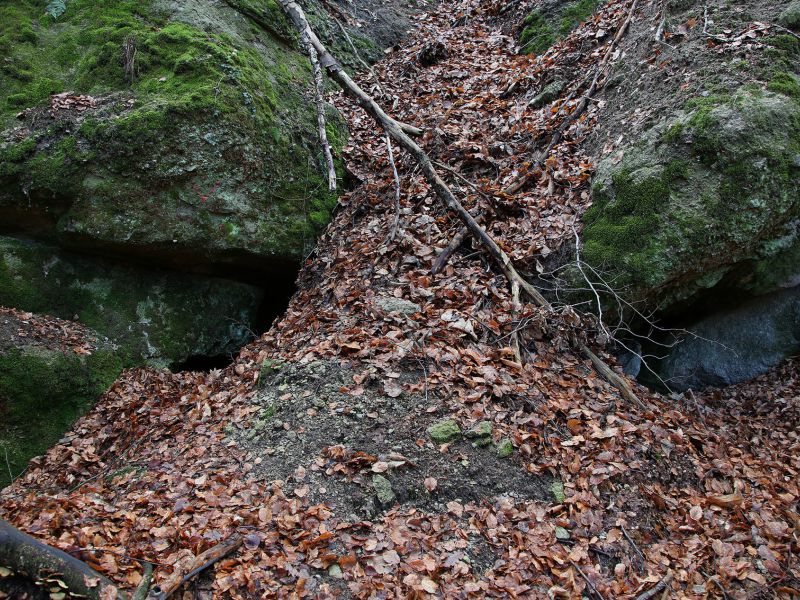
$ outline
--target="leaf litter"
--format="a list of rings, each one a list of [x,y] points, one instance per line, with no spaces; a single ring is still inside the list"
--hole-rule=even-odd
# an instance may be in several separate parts
[[[155,581],[235,532],[245,544],[193,584],[199,597],[349,598],[567,598],[598,595],[631,599],[664,581],[672,598],[790,598],[800,594],[798,551],[799,398],[796,359],[752,383],[700,395],[662,396],[637,387],[648,409],[625,403],[568,341],[582,323],[576,314],[544,315],[532,305],[515,314],[507,284],[478,250],[466,243],[437,277],[429,273],[434,260],[461,228],[439,205],[407,157],[397,156],[402,185],[400,231],[389,245],[395,186],[382,135],[358,108],[334,94],[354,133],[345,160],[360,186],[342,196],[334,219],[300,274],[298,291],[282,319],[223,371],[175,374],[143,368],[126,371],[90,413],[0,496],[0,515],[25,531],[78,557],[127,589],[139,584],[142,560],[156,564]],[[589,200],[592,163],[580,146],[600,115],[596,102],[572,122],[542,165],[534,158],[577,104],[612,35],[631,9],[627,2],[612,2],[541,56],[517,56],[514,38],[503,33],[498,2],[464,0],[416,17],[415,33],[374,68],[386,94],[379,99],[399,119],[424,128],[424,149],[459,174],[444,172],[471,212],[487,214],[485,227],[528,274],[569,243]],[[438,444],[429,438],[428,427],[449,419],[465,434],[487,423],[490,434]],[[522,323],[528,328],[532,361],[515,363],[509,336]],[[537,107],[530,101],[556,75],[568,83],[558,99]],[[420,51],[434,40],[448,50],[420,63]],[[502,191],[522,177],[527,184],[513,194]],[[496,449],[506,440],[514,452],[502,459]],[[381,478],[389,482],[392,496],[377,494]],[[402,311],[385,299],[404,299]]]

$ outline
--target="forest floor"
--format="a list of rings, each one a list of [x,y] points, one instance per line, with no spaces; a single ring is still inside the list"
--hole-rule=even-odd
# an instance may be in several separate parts
[[[299,289],[284,316],[223,371],[171,373],[144,368],[126,371],[90,413],[0,496],[0,516],[29,533],[82,559],[128,590],[140,582],[143,560],[156,565],[156,582],[229,535],[243,535],[245,545],[188,585],[185,597],[368,598],[635,598],[663,585],[656,598],[792,598],[800,594],[800,484],[800,384],[796,360],[749,384],[704,394],[662,395],[634,387],[645,408],[624,400],[573,349],[573,338],[587,328],[571,308],[514,310],[508,284],[479,249],[466,243],[437,276],[430,273],[434,260],[461,227],[443,208],[412,162],[395,148],[401,191],[398,234],[389,240],[395,215],[394,184],[383,135],[360,109],[336,95],[353,133],[346,159],[357,188],[342,195],[336,215],[300,274]],[[441,171],[470,211],[486,213],[486,227],[529,276],[573,240],[587,204],[593,165],[580,145],[597,125],[603,103],[595,102],[570,124],[541,169],[531,159],[578,103],[631,8],[630,1],[612,2],[542,56],[520,56],[495,2],[464,0],[416,17],[414,33],[360,80],[396,118],[425,128],[422,146],[448,168]],[[560,98],[538,107],[529,102],[556,73],[569,82]],[[515,330],[525,329],[524,364],[516,362],[510,339]],[[513,195],[499,191],[529,171],[529,184]],[[632,16],[636,24],[653,5],[641,3]]]

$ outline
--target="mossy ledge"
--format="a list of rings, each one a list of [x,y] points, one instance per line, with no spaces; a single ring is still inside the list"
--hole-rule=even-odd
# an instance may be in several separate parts
[[[558,5],[550,10],[536,9],[529,13],[523,21],[519,41],[522,53],[543,54],[557,41],[565,37],[582,22],[586,21],[603,2],[602,0],[578,0],[562,6]]]
[[[44,1],[26,0],[0,8],[0,49],[5,57],[0,72],[0,154],[0,222],[68,245],[159,257],[182,252],[210,264],[227,265],[251,257],[246,266],[268,268],[270,260],[297,261],[310,249],[319,230],[326,225],[337,198],[328,192],[317,142],[314,106],[308,97],[311,69],[306,59],[281,39],[227,5],[204,0],[178,4],[159,0],[100,3],[83,0],[69,0],[57,19],[45,13]],[[51,94],[67,92],[95,99],[86,109],[49,108]],[[328,134],[337,152],[348,138],[342,119],[330,108]],[[281,28],[279,12],[267,11],[264,15]],[[127,46],[133,59],[124,59]]]
[[[597,269],[607,274],[631,299],[645,299],[666,307],[673,302],[690,299],[704,290],[719,284],[752,294],[768,291],[794,278],[800,270],[796,262],[800,216],[800,105],[789,88],[788,95],[750,87],[730,96],[713,96],[691,100],[681,112],[650,130],[638,144],[625,150],[621,162],[606,159],[599,165],[594,187],[594,205],[583,217],[584,258]]]

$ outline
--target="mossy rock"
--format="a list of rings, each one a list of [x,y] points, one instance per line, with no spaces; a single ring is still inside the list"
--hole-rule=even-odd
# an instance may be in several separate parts
[[[593,207],[583,216],[583,258],[633,300],[646,300],[665,309],[675,302],[694,299],[700,293],[719,284],[754,295],[780,287],[799,273],[798,226],[800,213],[800,105],[795,98],[785,94],[744,88],[733,96],[700,98],[688,103],[684,110],[648,131],[639,143],[624,149],[621,161],[608,158],[600,162],[594,186]]]
[[[519,40],[521,52],[539,54],[546,52],[554,43],[565,37],[582,22],[584,22],[603,4],[602,0],[577,0],[569,3],[555,2],[546,2],[526,16],[523,22]]]
[[[433,441],[441,444],[450,442],[459,439],[462,433],[460,428],[456,422],[450,419],[446,419],[438,422],[428,428],[427,432]]]
[[[778,21],[782,26],[795,31],[800,31],[800,0],[794,0],[780,15]]]
[[[309,95],[312,74],[307,59],[294,49],[291,31],[273,0],[250,7],[258,19],[247,18],[241,11],[246,2],[126,0],[111,3],[69,0],[57,18],[45,13],[45,2],[25,0],[0,7],[0,130],[0,217],[0,221],[66,246],[169,262],[177,255],[224,269],[228,264],[265,271],[303,258],[328,220],[337,198],[328,192],[317,136],[315,106]],[[63,92],[90,96],[96,100],[84,108],[50,109],[50,95]],[[343,121],[331,107],[328,113],[329,137],[337,153],[348,138]],[[123,60],[125,46],[132,48],[133,62]]]
[[[82,323],[114,341],[127,364],[149,363],[158,366],[166,366],[184,361],[193,355],[216,356],[234,352],[250,338],[250,333],[263,293],[253,286],[222,279],[120,265],[63,251],[57,247],[36,242],[0,236],[0,306],[11,306],[27,311],[52,315]]]
[[[0,451],[7,462],[0,471],[0,488],[10,483],[9,467],[15,478],[23,471],[29,459],[41,454],[59,440],[75,419],[87,411],[98,397],[107,389],[120,373],[123,363],[114,345],[93,333],[93,347],[90,354],[80,354],[68,349],[16,342],[14,348],[0,342]]]

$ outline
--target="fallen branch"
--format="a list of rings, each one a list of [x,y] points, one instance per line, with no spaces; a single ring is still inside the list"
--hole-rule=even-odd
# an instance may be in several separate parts
[[[647,600],[654,597],[661,592],[667,590],[672,581],[673,575],[672,571],[670,571],[654,587],[647,591],[637,596],[636,600]]]
[[[92,599],[109,598],[127,598],[110,580],[95,571],[87,564],[58,549],[51,547],[20,531],[0,518],[0,565],[5,567],[35,582],[45,582],[54,578],[66,585],[70,593]]]
[[[446,265],[452,255],[463,243],[470,233],[466,227],[462,227],[457,233],[445,249],[443,249],[437,257],[431,269],[431,273],[434,275],[438,274]],[[478,214],[475,218],[476,222],[480,222],[483,216],[482,214]]]
[[[335,191],[337,187],[335,166],[329,141],[327,135],[325,117],[325,106],[323,77],[316,51],[307,36],[303,35],[301,31],[301,39],[304,45],[312,66],[314,82],[314,94],[317,117],[318,135],[323,151],[328,172],[328,187],[331,192]]]
[[[388,156],[388,160],[393,173],[395,195],[394,193],[394,218],[388,239],[388,243],[393,242],[399,229],[400,219],[400,204],[401,188],[399,175],[395,164],[391,138],[387,132],[385,138],[387,146]]]
[[[312,30],[301,7],[292,0],[278,0],[281,6],[301,34],[309,39],[319,57],[320,62],[330,77],[351,97],[403,148],[411,154],[434,192],[446,207],[457,215],[467,229],[485,248],[503,272],[514,294],[517,286],[538,306],[547,310],[553,309],[540,291],[518,274],[510,258],[490,235],[477,222],[458,200],[436,170],[431,160],[424,150],[403,131],[398,122],[386,114],[376,101],[359,87],[342,68],[338,62],[328,51]],[[609,382],[618,387],[627,400],[635,396],[625,381],[617,375],[598,357],[591,352],[585,345],[581,344],[581,349],[598,369],[603,368],[602,374]],[[615,39],[619,38],[630,20],[637,1],[634,1],[628,18]],[[598,72],[593,87],[599,77]]]
[[[161,584],[151,588],[148,598],[152,600],[165,600],[181,587],[185,583],[204,570],[237,549],[242,543],[242,537],[234,535],[197,556],[187,565],[181,569],[177,569]]]

